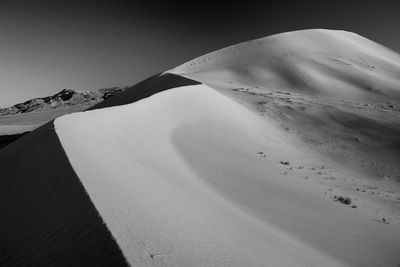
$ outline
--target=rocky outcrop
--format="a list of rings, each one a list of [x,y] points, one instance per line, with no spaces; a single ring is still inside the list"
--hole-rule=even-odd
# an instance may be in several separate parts
[[[58,93],[51,96],[44,97],[40,98],[36,98],[28,100],[22,103],[19,103],[7,108],[0,108],[0,115],[7,115],[40,111],[61,108],[59,107],[74,106],[89,103],[95,104],[100,102],[105,99],[107,99],[125,90],[129,86],[125,86],[121,87],[117,87],[103,88],[96,91],[77,91],[70,89],[64,89]]]

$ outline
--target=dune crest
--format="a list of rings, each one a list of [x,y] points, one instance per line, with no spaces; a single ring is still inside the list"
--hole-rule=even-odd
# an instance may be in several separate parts
[[[64,116],[55,121],[56,130],[70,161],[95,205],[120,246],[131,265],[192,266],[212,265],[217,266],[345,266],[349,265],[374,266],[383,262],[390,264],[398,260],[396,246],[400,241],[393,226],[380,230],[373,221],[366,222],[366,214],[357,214],[321,196],[322,187],[299,178],[294,174],[287,174],[287,167],[279,161],[284,158],[293,164],[302,154],[283,131],[262,119],[255,113],[205,85],[196,85],[176,88],[129,105]]]
[[[2,234],[0,245],[0,265],[19,265],[56,264],[60,266],[80,265],[133,266],[398,266],[400,258],[400,57],[397,53],[363,37],[349,32],[324,30],[306,30],[276,35],[243,43],[207,54],[159,75],[155,75],[81,112],[62,116],[25,135],[0,151],[1,180]],[[3,128],[3,132],[15,130],[15,126]]]
[[[393,51],[379,44],[351,32],[316,29],[283,33],[234,45],[196,58],[167,72],[183,75],[210,85],[219,86],[239,85],[257,87],[270,91],[286,90],[314,95],[323,95],[343,99],[355,98],[375,101],[380,100],[400,99],[400,89],[398,85],[400,81],[400,55]]]

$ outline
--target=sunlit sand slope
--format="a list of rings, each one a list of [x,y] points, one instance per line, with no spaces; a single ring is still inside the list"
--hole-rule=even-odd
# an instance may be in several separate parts
[[[129,263],[133,265],[202,266],[390,266],[399,262],[400,238],[397,234],[398,226],[376,223],[369,215],[337,203],[321,195],[323,187],[305,180],[288,171],[285,160],[301,164],[306,162],[298,143],[273,123],[261,118],[257,114],[205,85],[197,85],[177,88],[153,96],[133,104],[64,116],[55,120],[56,131],[72,165],[96,207],[117,241]]]

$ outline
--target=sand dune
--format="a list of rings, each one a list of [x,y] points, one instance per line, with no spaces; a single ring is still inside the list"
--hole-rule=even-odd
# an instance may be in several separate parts
[[[0,266],[113,266],[125,264],[125,260],[116,243],[106,227],[71,166],[55,133],[53,123],[51,121],[0,150],[0,208],[1,212],[0,229]]]
[[[400,237],[396,234],[398,226],[377,224],[365,214],[336,203],[322,196],[323,187],[301,179],[294,174],[284,174],[286,167],[281,160],[303,164],[300,160],[303,154],[289,136],[251,111],[205,85],[197,85],[173,89],[129,105],[64,116],[55,120],[56,131],[73,166],[88,193],[131,265],[201,266],[205,265],[220,266],[388,266],[399,263],[399,251]]]
[[[310,30],[282,34],[237,45],[200,57],[167,72],[191,78],[205,84],[176,88],[133,104],[63,117],[56,120],[56,129],[67,155],[91,198],[131,265],[192,266],[396,266],[400,261],[400,239],[399,182],[399,96],[400,60],[398,54],[360,36],[344,31]]]
[[[244,104],[261,115],[270,117],[282,128],[292,133],[293,138],[299,139],[324,157],[332,159],[348,169],[363,173],[363,176],[395,179],[400,180],[400,171],[398,167],[400,161],[400,57],[398,53],[356,34],[343,31],[319,30],[304,30],[275,35],[235,45],[197,58],[169,71],[200,81]]]
[[[183,75],[206,84],[248,108],[271,124],[285,132],[304,153],[300,158],[309,158],[310,162],[307,168],[312,172],[297,171],[296,176],[326,187],[324,194],[329,200],[341,195],[349,196],[356,204],[357,210],[369,215],[377,222],[385,221],[400,226],[400,210],[398,205],[400,197],[400,57],[398,53],[356,34],[343,31],[319,30],[305,30],[276,35],[235,45],[197,58],[167,72]],[[322,162],[320,167],[311,162]]]
[[[126,266],[127,264],[118,245],[110,233],[70,164],[57,135],[54,130],[54,125],[51,121],[3,148],[0,152],[0,208],[1,212],[0,229],[0,266]],[[156,75],[126,90],[122,99],[113,97],[102,102],[99,108],[125,104],[127,101],[134,102],[158,92],[174,87],[199,83],[176,75],[167,74],[162,76]],[[15,124],[14,118],[3,116],[6,123],[11,125]],[[24,114],[23,118],[27,119],[32,114]],[[4,140],[0,138],[0,147]]]
[[[226,86],[231,84],[263,88],[268,91],[286,90],[314,95],[323,95],[341,99],[371,100],[369,101],[400,99],[400,55],[372,41],[351,32],[323,30],[304,30],[275,35],[235,45],[204,55],[179,66],[168,72],[187,76],[214,86]]]
[[[53,264],[59,266],[81,265],[140,266],[399,266],[400,257],[400,56],[393,51],[353,33],[323,30],[307,30],[276,35],[232,46],[197,58],[160,75],[156,75],[83,112],[62,116],[0,150],[1,184],[0,205],[4,219],[1,223],[0,266]]]

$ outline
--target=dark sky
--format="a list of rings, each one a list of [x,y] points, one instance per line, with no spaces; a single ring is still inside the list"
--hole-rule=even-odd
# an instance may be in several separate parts
[[[0,107],[8,106],[30,98],[49,95],[57,92],[64,88],[70,88],[78,90],[92,90],[117,85],[130,85],[140,81],[149,76],[171,68],[203,54],[237,43],[277,33],[294,30],[313,28],[341,29],[355,32],[400,52],[400,0],[354,1],[266,1],[189,1],[182,2],[172,1],[161,1],[157,3],[150,1],[128,1],[116,0],[80,1],[0,0]]]

